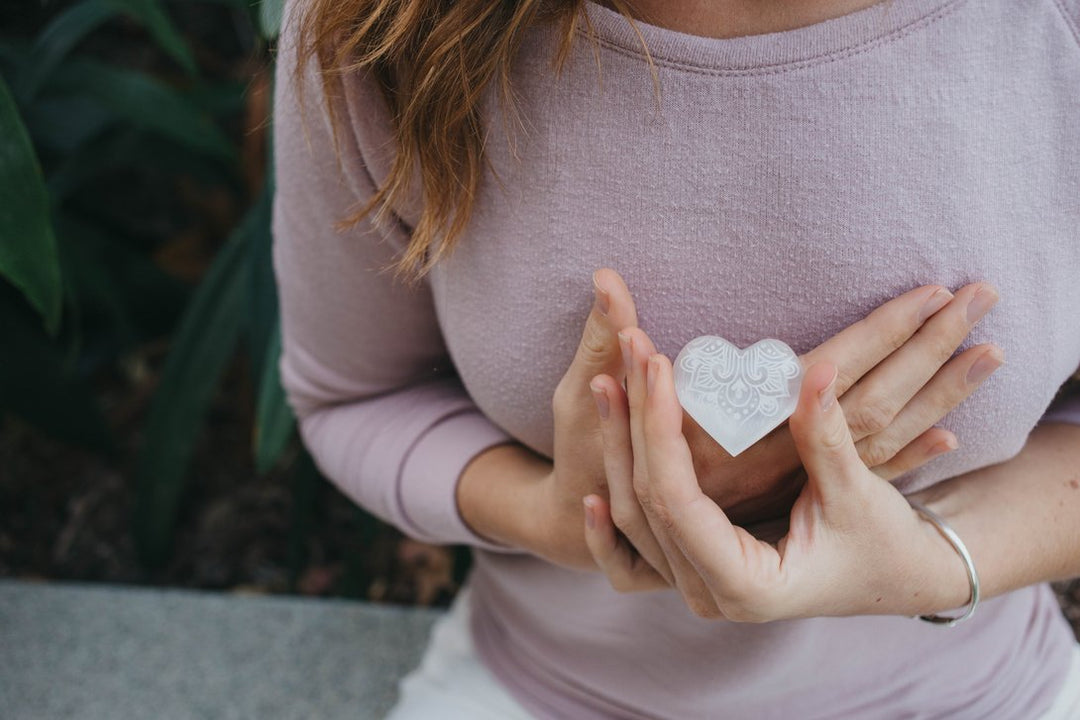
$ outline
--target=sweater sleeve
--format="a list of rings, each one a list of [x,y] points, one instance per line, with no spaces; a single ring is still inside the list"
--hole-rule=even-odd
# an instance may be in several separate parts
[[[1080,0],[1054,0],[1061,12],[1072,34],[1080,46]]]
[[[296,65],[294,10],[288,10],[279,47],[275,107],[276,194],[273,209],[273,263],[280,299],[282,334],[281,378],[288,402],[297,416],[300,436],[322,473],[355,502],[413,538],[434,543],[458,543],[502,550],[473,533],[458,514],[455,495],[457,480],[468,462],[484,449],[513,440],[478,409],[454,371],[438,323],[429,285],[425,282],[412,289],[394,280],[392,272],[381,272],[407,243],[409,229],[399,216],[382,228],[366,220],[341,232],[334,224],[361,206],[377,187],[365,159],[378,133],[389,138],[389,131],[375,120],[386,116],[377,86],[359,75],[346,80],[348,102],[333,103],[338,127],[336,145],[319,75],[312,65],[305,69],[301,98],[292,73]]]

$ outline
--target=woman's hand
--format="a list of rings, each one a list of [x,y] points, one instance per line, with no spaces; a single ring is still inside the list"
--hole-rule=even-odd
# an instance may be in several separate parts
[[[975,283],[960,289],[954,296],[942,288],[924,287],[902,294],[800,358],[805,366],[827,361],[838,368],[836,388],[862,460],[884,479],[891,479],[957,447],[953,433],[933,426],[950,410],[969,396],[1002,362],[1001,350],[992,345],[977,345],[949,359],[972,328],[998,300],[994,287]],[[779,539],[786,531],[789,511],[806,477],[787,423],[734,459],[684,413],[682,426],[703,492],[719,504],[731,520],[763,539]],[[592,498],[593,509],[602,520],[611,517],[618,529],[608,550],[622,556],[620,575],[611,579],[620,588],[652,587],[670,582],[672,577],[634,493],[619,493],[613,485],[608,498]],[[629,421],[630,409],[644,397],[645,360],[656,348],[641,329],[627,328],[620,335],[624,345],[627,391],[614,377],[599,375],[591,382],[601,413],[610,413],[610,420],[602,422],[609,476],[626,468],[609,467],[640,442],[640,427]]]
[[[885,304],[803,357],[803,363],[828,358],[840,368],[840,392],[853,385],[844,401],[865,419],[864,426],[885,423],[879,432],[867,435],[859,448],[865,457],[879,456],[879,473],[900,474],[955,446],[953,434],[931,426],[975,388],[960,381],[988,350],[986,346],[972,349],[941,367],[970,330],[969,308],[979,286],[964,287],[955,298],[941,287],[931,286],[914,289]],[[572,364],[558,384],[553,399],[555,453],[549,474],[531,491],[523,538],[514,543],[554,562],[574,567],[595,568],[581,528],[581,498],[592,493],[607,496],[601,434],[589,382],[594,390],[605,382],[610,390],[595,397],[601,408],[608,397],[614,406],[626,403],[621,384],[628,363],[643,363],[653,344],[638,328],[633,298],[621,277],[614,270],[602,269],[594,273],[595,299]],[[800,462],[785,425],[736,458],[732,458],[685,414],[684,424],[705,492],[732,511],[737,522],[755,522],[785,515],[801,486]],[[915,398],[892,419],[877,409],[880,397],[894,397],[897,389]],[[480,533],[500,539],[514,538],[510,527],[488,530],[470,517],[466,503],[461,503],[463,515]],[[620,527],[634,538],[643,535],[627,525],[643,526],[642,516],[629,510]],[[505,523],[506,512],[499,512],[489,524]],[[989,303],[981,302],[983,312],[997,298],[990,288]],[[631,341],[620,348],[619,331]],[[647,559],[656,560],[656,551],[645,550]],[[617,514],[631,503],[616,503]],[[484,501],[483,489],[478,489],[478,504]]]
[[[860,456],[879,476],[891,480],[958,446],[951,432],[933,425],[962,401],[1001,364],[1001,352],[993,345],[979,345],[951,358],[972,328],[997,301],[996,289],[983,283],[961,287],[955,297],[945,289],[934,286],[916,289],[886,303],[800,358],[805,368],[819,362],[830,362],[838,368],[837,390]],[[733,459],[685,412],[682,429],[692,450],[696,472],[705,493],[717,502],[735,523],[749,525],[785,517],[802,485],[801,464],[786,423]],[[656,350],[644,331],[629,327],[620,334],[628,364],[641,364]],[[622,402],[620,382],[600,376],[592,384],[610,405]]]
[[[625,365],[619,349],[617,334],[620,329],[637,326],[636,310],[629,290],[617,272],[601,268],[593,274],[594,303],[585,323],[581,339],[571,364],[554,391],[552,402],[554,421],[554,446],[552,464],[549,472],[526,500],[524,546],[535,554],[561,565],[589,569],[596,567],[583,536],[581,517],[581,498],[592,493],[607,494],[602,442],[596,408],[589,385],[590,380],[596,373],[604,373],[615,382],[622,382]]]
[[[962,606],[967,600],[969,590],[962,562],[933,526],[921,520],[901,494],[862,461],[836,393],[837,367],[827,361],[814,364],[805,374],[797,409],[788,421],[807,479],[791,511],[788,533],[775,545],[759,540],[737,525],[701,490],[690,448],[682,432],[682,410],[675,392],[671,362],[659,353],[648,358],[644,387],[639,387],[633,371],[628,379],[633,446],[605,446],[605,459],[612,498],[633,495],[640,504],[663,558],[663,571],[698,616],[753,622],[826,615],[885,614],[916,615]],[[618,589],[629,590],[664,584],[668,580],[655,573],[649,585],[645,574],[630,566],[627,547],[615,540],[615,530],[596,496],[587,497],[587,538],[598,562]]]

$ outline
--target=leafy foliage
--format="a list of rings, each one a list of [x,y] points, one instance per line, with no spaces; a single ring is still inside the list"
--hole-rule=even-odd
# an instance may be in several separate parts
[[[136,472],[137,495],[135,534],[148,564],[161,564],[167,553],[188,463],[199,427],[227,362],[234,352],[241,324],[245,284],[244,254],[246,247],[258,234],[259,213],[252,212],[221,251],[192,299],[174,339],[151,410]]]
[[[48,202],[37,158],[6,84],[0,78],[0,197],[3,201],[0,205],[0,273],[23,292],[26,298],[41,314],[50,333],[55,333],[59,323],[61,291],[59,260],[48,211]]]
[[[60,439],[111,453],[116,448],[94,390],[94,373],[122,366],[157,342],[172,337],[135,462],[136,509],[133,525],[138,551],[149,568],[167,561],[184,494],[190,459],[225,370],[237,353],[247,353],[256,391],[252,453],[258,472],[267,473],[288,456],[301,497],[319,476],[308,456],[296,452],[295,424],[278,377],[280,338],[276,292],[270,263],[272,182],[261,177],[266,151],[265,116],[245,119],[243,110],[251,110],[250,84],[204,80],[195,51],[159,0],[77,0],[44,21],[33,38],[0,37],[0,317],[0,412],[13,413]],[[250,6],[243,0],[220,0],[235,23],[236,45],[246,47],[258,77],[269,62],[268,44],[280,25],[282,0]],[[222,217],[242,217],[218,249],[201,242],[212,262],[174,256],[178,247],[200,246],[183,227],[193,201],[216,204]],[[149,52],[140,62],[119,55],[108,36],[139,31]],[[155,206],[156,213],[126,212],[135,204]],[[224,228],[203,229],[198,233],[212,242]],[[147,189],[164,185],[174,189],[166,198]],[[147,214],[165,220],[147,225]]]
[[[125,15],[145,26],[163,50],[191,75],[197,74],[196,64],[188,47],[168,17],[155,0],[83,0],[56,16],[39,35],[28,60],[25,71],[20,78],[20,94],[31,96],[37,93],[42,83],[80,41],[107,21],[119,15]]]

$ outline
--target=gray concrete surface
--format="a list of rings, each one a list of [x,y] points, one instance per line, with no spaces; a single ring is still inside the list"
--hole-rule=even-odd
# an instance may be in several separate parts
[[[51,720],[55,718],[95,720],[279,719],[316,718],[321,720],[382,718],[396,698],[396,681],[417,663],[437,612],[383,607],[349,601],[231,595],[74,584],[39,584],[0,580],[0,718],[7,720]]]

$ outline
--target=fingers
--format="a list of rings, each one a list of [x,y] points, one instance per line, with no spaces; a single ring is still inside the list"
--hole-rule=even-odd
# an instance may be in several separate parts
[[[635,500],[643,512],[652,536],[662,551],[674,586],[678,588],[690,608],[697,614],[704,617],[716,617],[717,609],[705,582],[671,537],[669,519],[653,506],[655,495],[649,470],[648,457],[651,440],[646,437],[645,424],[649,412],[646,408],[648,394],[646,366],[650,357],[655,354],[655,347],[646,334],[638,328],[628,328],[619,333],[627,364],[626,391],[630,416],[630,433],[633,456],[632,488]],[[682,444],[686,466],[694,491],[703,498],[693,470],[689,449],[680,431],[683,414],[676,398],[672,418],[677,438]],[[671,391],[674,398],[673,379]]]
[[[922,466],[931,460],[944,454],[950,452],[958,447],[958,441],[953,433],[942,428],[934,427],[928,430],[904,447],[886,462],[871,468],[880,478],[890,481],[909,471]]]
[[[682,410],[676,395],[671,361],[663,354],[654,354],[648,360],[643,425],[647,486],[639,491],[639,497],[646,492],[650,501],[644,505],[662,544],[669,539],[672,546],[665,549],[679,588],[688,604],[700,616],[718,616],[722,614],[715,598],[741,598],[747,594],[749,585],[746,581],[748,563],[752,566],[774,571],[776,563],[761,557],[762,545],[743,530],[732,525],[722,510],[701,491],[694,472],[690,450],[681,432]]]
[[[913,397],[882,431],[862,438],[855,444],[862,459],[870,467],[882,465],[921,435],[974,392],[1004,361],[1003,351],[995,345],[979,345],[965,351],[948,362]]]
[[[645,431],[646,405],[649,391],[647,365],[651,357],[656,354],[656,349],[649,337],[640,328],[628,328],[619,333],[619,337],[626,362],[626,394],[629,406],[631,443],[634,453],[633,488],[638,502],[644,506],[646,517],[652,522],[654,518],[648,514],[648,504],[651,500],[649,489],[649,473],[645,460],[647,448],[649,444]],[[681,435],[682,411],[680,404],[678,410],[678,441],[686,446],[685,438]]]
[[[884,431],[908,402],[937,373],[939,368],[950,358],[974,326],[998,300],[998,293],[992,285],[979,283],[967,286],[958,291],[954,299],[942,310],[929,319],[912,338],[866,375],[845,397],[843,403],[855,440]]]
[[[804,376],[797,408],[789,420],[790,429],[809,479],[820,493],[823,504],[828,504],[835,494],[850,490],[852,481],[858,478],[857,468],[864,467],[859,457],[841,407],[836,397],[837,368],[830,363],[819,363],[809,368]]]
[[[950,302],[952,294],[941,285],[919,287],[883,304],[864,318],[856,322],[803,356],[804,367],[827,361],[836,366],[838,371],[836,394],[840,397],[864,375],[908,341],[927,319]]]
[[[644,451],[647,445],[644,430],[645,406],[648,392],[646,366],[649,358],[658,351],[646,333],[638,328],[626,328],[618,334],[625,363],[626,391],[630,420],[629,426],[632,446],[634,450],[634,464],[633,487],[640,501],[648,501],[647,494],[643,491],[647,488],[648,474],[644,461]]]
[[[630,544],[626,539],[620,536],[612,520],[609,505],[597,495],[589,495],[584,499],[586,522],[585,538],[590,551],[599,568],[604,572],[613,588],[620,592],[635,592],[669,587],[670,583],[655,570]]]
[[[673,578],[663,551],[656,540],[635,494],[633,485],[634,459],[631,437],[629,410],[626,395],[620,385],[611,376],[602,374],[595,377],[590,383],[599,413],[604,452],[604,466],[610,498],[610,517],[636,550],[671,585]]]
[[[588,392],[587,385],[590,379],[598,373],[608,373],[619,379],[623,378],[623,364],[616,332],[625,327],[637,325],[637,317],[633,299],[624,281],[616,271],[608,268],[602,268],[593,273],[594,302],[585,324],[580,342],[573,361],[564,378],[567,384],[559,383],[563,392],[567,386],[573,389],[574,397]]]
[[[682,409],[675,392],[673,374],[670,361],[663,354],[655,353],[648,358],[645,382],[646,392],[642,400],[641,427],[645,452],[645,466],[651,487],[660,491],[666,505],[687,506],[703,496],[694,474],[691,453],[682,432]]]

